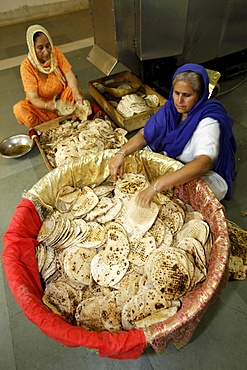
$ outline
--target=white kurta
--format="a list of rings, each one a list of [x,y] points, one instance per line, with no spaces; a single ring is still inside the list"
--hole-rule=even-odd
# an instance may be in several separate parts
[[[180,161],[184,164],[190,162],[195,158],[200,155],[207,155],[215,162],[218,156],[220,148],[219,140],[220,136],[220,130],[218,121],[210,118],[204,118],[198,125],[190,140],[186,145],[182,153],[176,159]],[[226,182],[220,175],[213,171],[209,171],[201,177],[207,184],[209,187],[215,194],[218,200],[222,200],[227,192],[228,187]]]
[[[200,155],[208,155],[215,163],[219,154],[220,146],[220,130],[218,121],[211,118],[204,118],[198,125],[190,140],[186,145],[183,151],[176,159],[181,162],[181,166],[191,161]],[[209,171],[201,177],[207,184],[214,193],[216,197],[219,201],[224,199],[226,192],[227,194],[228,187],[226,182],[220,175],[215,172],[211,170]],[[144,149],[150,150],[152,149],[148,146]],[[164,156],[168,153],[163,152]]]

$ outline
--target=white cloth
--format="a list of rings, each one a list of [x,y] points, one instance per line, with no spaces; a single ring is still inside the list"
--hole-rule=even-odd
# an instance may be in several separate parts
[[[204,118],[198,125],[196,129],[191,138],[186,145],[183,151],[176,159],[181,162],[181,166],[191,161],[200,155],[207,155],[215,162],[218,156],[220,148],[219,142],[220,134],[219,122],[211,118]],[[209,187],[214,193],[216,197],[219,201],[224,198],[227,191],[228,187],[226,182],[220,175],[213,171],[209,171],[205,174],[201,178],[205,181]],[[164,155],[167,155],[166,152],[163,152]],[[150,150],[150,146],[146,148]]]
[[[186,145],[182,153],[176,159],[183,163],[187,163],[191,161],[200,155],[206,155],[210,157],[214,162],[217,158],[219,153],[219,143],[220,131],[219,124],[217,121],[210,118],[204,118],[198,125],[191,138]]]
[[[210,118],[205,118],[198,124],[197,128],[189,141],[186,145],[182,153],[176,159],[183,163],[187,163],[191,161],[195,158],[200,155],[208,155],[214,162],[217,158],[219,153],[220,148],[219,144],[220,130],[219,125],[217,121]],[[213,192],[218,200],[222,200],[226,193],[228,188],[226,182],[220,175],[213,171],[208,171],[202,178]]]

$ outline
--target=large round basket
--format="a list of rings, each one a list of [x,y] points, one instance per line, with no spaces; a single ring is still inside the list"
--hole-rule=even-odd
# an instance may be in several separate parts
[[[221,293],[225,286],[228,278],[229,241],[224,208],[207,186],[202,180],[192,182],[174,189],[174,195],[190,205],[197,211],[201,212],[210,227],[213,238],[213,242],[208,269],[207,278],[184,297],[181,309],[173,316],[144,330],[133,329],[128,332],[122,331],[116,334],[108,332],[88,332],[81,327],[73,326],[67,321],[47,308],[42,302],[43,292],[35,256],[35,249],[38,243],[36,238],[45,216],[50,211],[55,208],[55,200],[58,189],[65,185],[81,187],[85,185],[98,185],[108,178],[109,174],[108,161],[114,154],[116,150],[109,150],[80,159],[55,169],[47,174],[28,191],[23,196],[13,215],[7,231],[4,235],[4,249],[2,255],[2,259],[7,280],[13,295],[28,319],[36,325],[50,338],[66,346],[73,347],[82,346],[97,350],[98,354],[103,357],[119,359],[136,359],[140,356],[147,346],[152,346],[156,353],[162,353],[166,348],[169,342],[173,342],[177,348],[187,345],[206,311]],[[126,172],[141,173],[146,175],[149,180],[161,174],[174,171],[178,166],[178,162],[164,156],[146,151],[141,151],[126,158]]]

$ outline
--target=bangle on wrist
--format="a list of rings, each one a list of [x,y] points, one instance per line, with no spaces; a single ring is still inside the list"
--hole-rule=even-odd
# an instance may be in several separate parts
[[[154,191],[157,193],[158,193],[157,185],[158,183],[158,179],[153,186]]]
[[[114,155],[118,154],[122,155],[125,159],[126,157],[126,156],[124,152],[120,151],[119,151]]]
[[[47,107],[47,102],[45,102],[45,108],[44,108],[46,111]]]

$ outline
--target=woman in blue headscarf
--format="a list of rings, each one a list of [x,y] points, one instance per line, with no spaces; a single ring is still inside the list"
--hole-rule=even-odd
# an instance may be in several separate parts
[[[201,65],[189,63],[177,69],[173,77],[173,82],[168,101],[148,121],[143,129],[142,129],[126,143],[110,162],[110,171],[115,182],[118,176],[122,177],[124,169],[124,157],[147,146],[153,151],[164,154],[181,162],[181,167],[171,174],[159,176],[150,186],[138,195],[138,201],[144,205],[148,205],[157,191],[164,191],[176,186],[201,178],[208,184],[219,200],[231,198],[232,186],[232,181],[235,177],[235,164],[236,142],[232,132],[233,121],[219,101],[208,99],[209,91],[209,78],[206,70]]]

